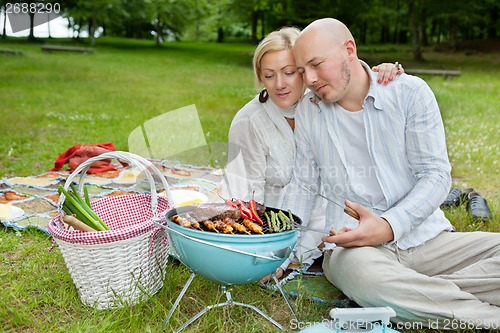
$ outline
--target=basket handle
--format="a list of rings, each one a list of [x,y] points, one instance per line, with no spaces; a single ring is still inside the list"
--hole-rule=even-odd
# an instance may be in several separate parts
[[[152,211],[156,220],[156,213],[158,202],[157,198],[156,185],[151,173],[152,170],[160,179],[165,190],[166,196],[168,201],[173,203],[174,202],[167,182],[165,177],[156,166],[148,160],[141,156],[131,153],[123,151],[115,151],[101,154],[97,156],[90,158],[79,165],[68,177],[64,186],[65,190],[67,190],[75,177],[80,176],[78,187],[78,191],[82,192],[84,183],[83,180],[88,169],[97,161],[105,159],[116,159],[123,160],[136,167],[142,172],[144,173],[149,183],[151,191],[151,199]],[[65,198],[64,194],[61,194],[58,203],[59,211],[61,208]]]

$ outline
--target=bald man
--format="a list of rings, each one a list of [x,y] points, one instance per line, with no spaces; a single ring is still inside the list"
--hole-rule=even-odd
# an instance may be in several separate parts
[[[283,207],[289,207],[307,223],[316,191],[322,186],[329,201],[326,215],[328,224],[343,232],[335,236],[324,236],[323,241],[337,247],[325,254],[323,269],[328,280],[361,306],[391,306],[397,313],[396,322],[414,322],[424,327],[444,329],[500,327],[500,233],[457,233],[439,208],[448,193],[451,185],[451,168],[447,155],[444,128],[435,96],[423,79],[404,74],[390,85],[373,84],[376,79],[364,63],[358,59],[355,40],[346,26],[338,20],[328,18],[315,21],[303,30],[296,42],[293,52],[298,69],[310,91],[297,107],[295,132],[297,155],[293,176]],[[359,221],[345,214],[342,207],[344,203],[360,215]]]

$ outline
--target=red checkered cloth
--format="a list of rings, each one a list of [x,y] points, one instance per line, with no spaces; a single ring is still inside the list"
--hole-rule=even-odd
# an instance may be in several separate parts
[[[153,214],[150,194],[134,194],[132,195],[112,196],[94,200],[91,204],[93,210],[106,224],[112,230],[106,231],[85,232],[83,231],[66,229],[64,224],[60,220],[61,212],[54,217],[48,224],[48,229],[54,238],[73,244],[90,245],[105,244],[117,241],[133,238],[153,230],[152,237],[158,231],[163,228],[153,224]],[[167,212],[173,208],[173,204],[163,197],[158,197],[157,214],[156,219],[164,219]]]

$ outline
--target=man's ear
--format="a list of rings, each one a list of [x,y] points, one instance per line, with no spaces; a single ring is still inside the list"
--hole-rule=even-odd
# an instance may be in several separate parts
[[[356,44],[354,40],[350,39],[351,40],[347,40],[344,45],[345,45],[346,50],[349,57],[355,55],[353,56],[357,56],[357,51]]]

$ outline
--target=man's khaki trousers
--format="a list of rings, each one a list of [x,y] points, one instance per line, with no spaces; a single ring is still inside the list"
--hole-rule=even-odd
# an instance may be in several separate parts
[[[500,233],[473,232],[469,233],[455,232],[444,232],[435,238],[420,246],[406,250],[400,250],[395,245],[374,247],[344,248],[337,247],[330,253],[325,254],[323,269],[328,280],[352,300],[364,307],[391,306],[396,312],[395,323],[414,323],[415,328],[425,327],[435,329],[450,329],[455,330],[476,328],[495,329],[500,330]]]

